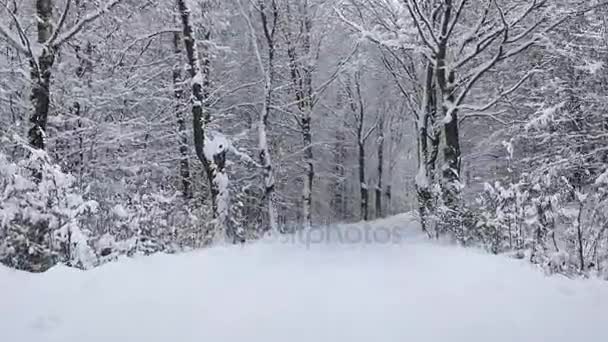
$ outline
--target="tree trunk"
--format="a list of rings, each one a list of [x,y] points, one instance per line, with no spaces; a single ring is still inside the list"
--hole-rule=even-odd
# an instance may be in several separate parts
[[[365,153],[365,144],[367,139],[376,127],[375,125],[368,131],[364,133],[365,117],[365,110],[361,87],[361,75],[359,71],[354,74],[354,88],[348,83],[345,87],[349,100],[350,108],[356,122],[356,132],[355,136],[357,140],[358,152],[358,169],[359,177],[360,199],[360,214],[361,220],[367,221],[369,218],[369,190],[365,173],[366,164]]]
[[[442,108],[446,119],[443,130],[444,142],[443,153],[444,163],[443,167],[444,191],[444,200],[448,208],[454,208],[458,199],[459,195],[460,167],[461,153],[459,135],[458,110],[449,107],[454,103],[453,90],[451,86],[447,86],[444,91],[443,97],[444,101]],[[451,85],[454,81],[454,74],[452,71],[449,75],[448,84]]]
[[[299,63],[297,53],[293,47],[288,47],[288,52],[290,60],[290,71],[295,91],[301,117],[299,122],[303,140],[303,161],[305,165],[305,171],[302,198],[302,218],[304,228],[310,228],[312,225],[313,184],[315,175],[314,162],[314,156],[312,146],[312,130],[311,126],[312,120],[313,101],[312,96],[312,71],[307,67],[298,67]]]
[[[43,46],[40,56],[30,56],[30,72],[32,87],[30,99],[33,107],[33,111],[29,118],[31,126],[28,132],[29,145],[35,149],[44,150],[50,102],[51,69],[54,62],[54,51]],[[27,259],[27,270],[35,272],[44,272],[54,264],[50,249],[51,245],[50,237],[51,231],[48,221],[42,221],[30,226],[27,233],[28,239],[36,248],[30,246]],[[45,44],[52,34],[52,18],[53,4],[52,0],[36,0],[36,6],[38,43]],[[33,177],[39,182],[43,176],[40,170],[33,170]]]
[[[395,116],[392,116],[390,120],[389,131],[390,137],[388,149],[388,159],[387,157],[388,165],[385,194],[385,215],[392,215],[394,211],[392,200],[393,179],[395,166],[396,166],[395,149],[399,144],[400,140],[401,132],[397,125],[394,124]]]
[[[304,228],[310,228],[312,224],[313,186],[315,174],[314,163],[314,155],[312,147],[312,114],[315,101],[312,86],[312,78],[313,68],[308,61],[302,61],[302,57],[311,58],[312,47],[311,43],[312,25],[312,20],[309,13],[308,2],[304,2],[301,8],[301,15],[302,21],[298,26],[300,30],[297,37],[302,37],[302,50],[300,55],[296,47],[292,42],[297,40],[288,29],[285,32],[290,75],[295,96],[298,106],[300,117],[299,123],[302,134],[304,148],[303,149],[303,161],[305,165],[305,173],[303,181],[302,206],[302,218]],[[287,8],[289,12],[289,6]]]
[[[418,165],[419,169],[416,178],[416,189],[418,200],[418,209],[422,230],[428,233],[430,231],[428,219],[433,210],[432,205],[432,175],[438,148],[435,144],[432,145],[433,150],[429,153],[429,126],[431,126],[436,110],[436,100],[434,82],[434,74],[433,67],[430,63],[426,65],[425,85],[424,90],[423,109],[418,122]]]
[[[455,71],[449,69],[448,56],[448,34],[454,8],[451,0],[446,1],[441,26],[441,36],[444,38],[440,40],[435,58],[435,73],[438,87],[441,93],[441,101],[442,114],[444,114],[443,125],[443,136],[444,140],[443,155],[444,162],[442,167],[443,185],[443,192],[444,202],[449,209],[455,209],[459,194],[460,168],[460,161],[461,153],[460,148],[459,133],[458,112],[455,106]]]
[[[335,180],[333,188],[333,206],[332,204],[335,220],[340,221],[345,219],[345,195],[344,191],[345,173],[345,168],[344,164],[346,160],[345,141],[344,133],[341,127],[339,127],[336,132],[336,142],[334,146],[334,164]]]
[[[579,261],[579,271],[584,272],[586,267],[585,263],[584,248],[583,236],[582,227],[582,217],[584,208],[584,204],[581,202],[579,205],[579,210],[576,223],[577,231],[577,249]]]
[[[359,167],[359,174],[360,190],[361,200],[360,204],[361,210],[361,219],[365,221],[369,220],[368,212],[369,192],[365,177],[365,151],[363,137],[359,137],[358,149],[359,153],[358,157]]]
[[[304,117],[302,120],[303,142],[304,146],[304,162],[306,166],[306,170],[303,193],[303,213],[304,227],[309,229],[312,225],[312,195],[315,172],[314,167],[314,157],[312,147],[311,116],[311,110],[306,110]]]
[[[188,70],[191,78],[192,92],[192,106],[194,143],[197,156],[203,165],[209,184],[211,196],[213,217],[215,225],[214,234],[214,240],[229,236],[229,207],[230,203],[229,190],[229,179],[225,168],[226,162],[226,154],[228,146],[223,141],[214,141],[207,136],[206,130],[211,118],[206,106],[209,94],[209,76],[210,66],[209,53],[206,47],[202,52],[203,62],[199,62],[199,53],[190,19],[190,10],[185,0],[177,0],[183,28],[183,37],[189,66]],[[206,149],[206,144],[212,145]],[[233,236],[236,242],[237,237]]]
[[[383,214],[382,201],[383,179],[384,163],[384,143],[385,139],[384,132],[384,117],[381,118],[378,124],[378,166],[377,164],[378,181],[376,189],[375,200],[375,206],[376,218],[381,218],[385,215]]]
[[[173,38],[174,47],[175,63],[173,70],[173,80],[174,94],[176,102],[175,106],[177,125],[177,134],[180,157],[179,165],[180,165],[179,173],[182,186],[182,194],[185,200],[189,200],[193,198],[193,194],[191,182],[191,176],[188,152],[188,139],[186,133],[186,124],[182,110],[182,104],[184,92],[183,87],[183,80],[181,63],[182,59],[181,55],[182,51],[180,47],[180,34],[176,32]]]
[[[386,211],[385,215],[391,215],[393,214],[392,203],[392,186],[390,183],[386,186],[385,193],[386,200],[385,203]],[[389,182],[392,182],[391,179],[393,177],[389,177]]]
[[[306,169],[306,177],[304,193],[304,200],[305,222],[306,227],[311,227],[312,223],[313,189],[313,184],[315,175],[314,162],[314,158],[312,146],[312,114],[314,102],[313,96],[312,73],[312,66],[305,60],[302,67],[304,76],[303,83],[304,83],[306,100],[304,107],[304,116],[302,121],[303,131],[303,137],[305,149],[304,154]],[[312,34],[312,18],[310,17],[308,1],[305,1],[303,10],[304,22],[304,32],[303,55],[307,58],[311,58],[312,48],[311,36]]]
[[[55,58],[55,51],[50,48],[43,45],[51,38],[53,31],[52,21],[53,7],[53,0],[36,0],[36,8],[38,39],[38,43],[43,44],[42,52],[36,61],[36,56],[32,56],[30,60],[32,87],[31,100],[33,107],[33,112],[30,117],[31,128],[28,133],[30,145],[37,149],[45,149],[46,130],[48,118],[50,102],[50,93],[51,71]]]
[[[261,59],[260,60],[261,67],[263,72],[265,71],[264,102],[260,116],[258,126],[260,157],[260,161],[263,168],[263,172],[265,195],[270,229],[274,232],[279,232],[278,219],[278,214],[276,206],[275,179],[273,165],[268,140],[267,133],[268,121],[271,109],[274,89],[275,71],[275,52],[274,36],[276,28],[278,16],[278,10],[275,3],[272,4],[273,18],[272,27],[269,27],[268,17],[265,12],[265,5],[263,1],[260,2],[260,14],[268,49],[266,71],[263,67]],[[257,48],[254,34],[253,38]]]

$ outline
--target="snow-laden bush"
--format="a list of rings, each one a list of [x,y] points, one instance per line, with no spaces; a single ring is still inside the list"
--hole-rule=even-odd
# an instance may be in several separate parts
[[[96,202],[85,200],[74,188],[74,177],[63,172],[57,165],[53,164],[45,152],[33,149],[18,143],[19,158],[14,158],[0,150],[0,262],[15,268],[36,272],[45,271],[59,261],[73,267],[87,268],[93,266],[97,259],[88,244],[87,232],[81,228],[79,217],[96,209]]]
[[[479,228],[477,238],[491,251],[497,253],[515,251],[517,256],[525,257],[550,273],[560,273],[568,275],[589,275],[608,276],[608,187],[600,176],[595,184],[583,188],[573,186],[568,179],[557,174],[546,173],[541,175],[523,175],[518,183],[504,185],[499,182],[492,184],[486,184],[485,190],[479,200]]]
[[[481,209],[479,216],[480,220],[477,224],[480,228],[478,232],[483,243],[494,253],[500,253],[508,251],[514,251],[521,252],[529,248],[533,248],[534,243],[528,238],[533,230],[540,207],[547,208],[547,203],[541,204],[537,198],[533,199],[531,193],[526,189],[525,184],[518,183],[504,184],[497,181],[493,184],[486,183],[483,192],[477,201]],[[535,206],[534,202],[541,207]]]
[[[193,208],[192,204],[183,199],[178,192],[160,191],[146,193],[139,189],[135,189],[130,192],[126,191],[119,196],[111,197],[103,197],[98,194],[100,210],[97,215],[85,218],[84,224],[93,231],[93,246],[101,264],[123,256],[148,255],[161,252],[170,253],[202,247],[207,244],[208,240],[206,222],[198,217],[206,217],[210,215],[207,207]]]

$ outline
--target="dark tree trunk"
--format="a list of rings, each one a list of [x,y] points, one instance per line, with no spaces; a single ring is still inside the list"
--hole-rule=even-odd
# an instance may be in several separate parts
[[[364,143],[361,137],[358,145],[359,157],[358,155],[359,169],[359,178],[360,186],[361,204],[360,202],[361,210],[361,219],[365,221],[369,219],[368,209],[369,205],[369,191],[368,186],[366,182],[365,175],[365,150]]]
[[[51,71],[55,57],[52,49],[43,46],[40,56],[30,56],[30,72],[32,87],[30,99],[33,107],[29,118],[31,126],[28,132],[29,143],[34,149],[44,150],[50,102],[50,93]],[[28,239],[33,246],[29,248],[25,269],[34,272],[44,272],[55,263],[50,250],[50,228],[47,220],[31,225],[27,233]],[[38,44],[45,44],[52,35],[52,16],[53,4],[52,0],[37,0],[36,5]],[[33,177],[40,182],[43,176],[40,170],[34,170]]]
[[[182,194],[184,198],[188,200],[193,198],[193,194],[191,182],[191,176],[188,152],[188,140],[186,132],[186,124],[182,110],[182,104],[184,92],[183,87],[183,80],[181,63],[182,59],[181,55],[182,51],[180,47],[180,33],[174,33],[174,52],[176,60],[173,70],[173,78],[174,94],[176,102],[175,108],[177,124],[177,134],[180,157],[179,165],[180,165],[179,173],[182,186]]]
[[[358,150],[358,165],[360,196],[360,216],[362,220],[367,221],[369,218],[369,191],[366,179],[366,167],[365,144],[367,139],[376,127],[372,127],[368,132],[364,132],[365,118],[365,112],[364,103],[361,90],[361,75],[359,71],[354,74],[354,88],[349,84],[346,85],[345,89],[349,97],[350,108],[356,121],[356,135]]]
[[[378,183],[376,188],[375,199],[375,210],[377,218],[382,218],[384,215],[382,205],[383,174],[384,170],[384,144],[385,140],[384,131],[384,117],[381,118],[378,124],[378,160],[377,170],[378,176]]]
[[[213,217],[216,223],[214,235],[217,237],[233,235],[234,241],[238,239],[229,229],[229,211],[228,176],[225,169],[227,146],[218,146],[211,156],[205,155],[206,129],[211,119],[207,106],[210,85],[209,81],[210,63],[209,54],[206,44],[201,52],[202,61],[199,61],[199,54],[190,19],[190,11],[185,0],[177,0],[178,7],[183,27],[183,38],[187,56],[192,87],[192,111],[194,138],[194,143],[197,156],[203,165],[209,184],[211,198]],[[209,34],[207,29],[206,38],[208,40]]]
[[[333,201],[332,205],[334,214],[336,220],[340,221],[345,219],[345,203],[344,192],[345,170],[344,164],[346,160],[345,141],[344,131],[339,127],[336,133],[336,142],[334,146],[334,164],[335,162],[334,170],[336,178],[333,187]]]
[[[392,206],[392,184],[391,186],[390,184],[386,186],[385,193],[386,200],[385,203],[385,215],[392,215],[393,211]],[[390,183],[390,178],[389,181]]]
[[[55,51],[50,47],[43,46],[41,54],[36,61],[36,56],[31,56],[30,64],[32,85],[31,100],[33,107],[33,112],[30,117],[31,128],[28,133],[30,145],[37,149],[45,149],[45,144],[46,132],[50,103],[50,93],[51,71],[55,58]],[[45,44],[51,37],[53,29],[52,24],[53,4],[53,0],[36,0],[36,7],[38,38],[38,43]]]
[[[455,87],[455,71],[449,69],[448,57],[449,31],[454,8],[451,0],[446,1],[441,24],[441,36],[444,38],[439,41],[437,53],[435,55],[436,62],[435,69],[435,73],[438,87],[441,93],[441,105],[444,116],[443,134],[445,143],[443,149],[443,155],[444,163],[442,169],[444,202],[450,209],[454,209],[459,196],[458,184],[460,179],[460,160],[461,156],[459,136],[458,112],[456,108],[452,108],[455,104],[454,85]]]
[[[579,205],[579,211],[577,219],[577,249],[579,261],[579,271],[584,272],[586,268],[585,262],[584,249],[584,241],[582,229],[582,220],[584,205],[582,202]]]
[[[459,134],[458,111],[454,109],[449,109],[444,103],[443,108],[443,113],[447,116],[449,111],[451,111],[451,121],[444,123],[443,133],[445,137],[445,144],[443,148],[444,165],[443,168],[443,177],[446,188],[444,193],[446,205],[451,208],[455,206],[458,199],[458,192],[459,194],[458,183],[460,180],[460,166],[461,154]],[[450,87],[447,88],[445,97],[449,103],[453,103],[454,99],[452,94],[454,90]],[[454,72],[449,74],[448,84],[453,84],[454,80]]]
[[[442,215],[436,229],[436,236],[446,232],[452,232],[455,238],[463,242],[467,233],[463,224],[463,216],[459,207],[460,191],[460,166],[461,154],[459,136],[459,127],[456,97],[455,71],[451,68],[448,50],[450,46],[450,26],[454,16],[458,17],[458,12],[454,7],[453,0],[446,0],[444,6],[443,17],[441,21],[441,36],[435,56],[435,77],[438,90],[440,94],[439,98],[442,116],[442,138],[444,142],[442,152],[443,162],[441,166],[442,177],[441,188],[442,203],[447,210],[442,211]]]

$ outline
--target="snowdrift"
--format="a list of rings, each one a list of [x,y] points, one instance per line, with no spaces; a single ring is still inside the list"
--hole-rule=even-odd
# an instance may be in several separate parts
[[[366,225],[341,226],[288,238],[282,237],[241,247],[223,246],[183,255],[162,255],[123,260],[86,272],[56,266],[45,274],[36,275],[0,268],[0,340],[15,342],[157,342],[244,341],[279,342],[426,341],[507,342],[570,341],[601,342],[608,341],[608,283],[592,280],[570,280],[559,277],[549,277],[524,262],[486,254],[482,252],[426,241],[409,216],[404,215]]]

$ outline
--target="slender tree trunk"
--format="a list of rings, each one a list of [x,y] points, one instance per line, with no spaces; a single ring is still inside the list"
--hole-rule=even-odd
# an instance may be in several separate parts
[[[346,159],[345,142],[345,138],[343,130],[339,127],[336,132],[336,142],[334,146],[334,161],[335,165],[334,170],[336,179],[334,183],[333,196],[333,210],[336,220],[340,221],[345,219],[345,200],[344,195],[345,168],[344,163]]]
[[[183,87],[182,64],[182,52],[180,42],[181,38],[179,33],[175,32],[173,37],[175,61],[175,64],[173,68],[173,79],[174,95],[176,102],[175,109],[177,124],[177,136],[180,156],[179,169],[179,173],[182,186],[182,194],[185,200],[193,199],[193,194],[191,182],[191,176],[189,159],[188,154],[188,140],[186,132],[186,124],[182,110],[182,104],[184,92]]]
[[[264,99],[263,109],[260,114],[258,126],[260,157],[261,165],[262,163],[266,203],[268,212],[269,226],[273,232],[279,232],[278,219],[278,214],[276,204],[275,177],[267,133],[268,121],[271,109],[274,89],[275,71],[275,44],[274,39],[278,17],[278,9],[276,4],[273,0],[271,9],[273,13],[271,27],[267,16],[265,12],[266,7],[264,1],[260,1],[260,14],[268,49],[267,56],[267,63],[265,71],[260,57],[260,66],[265,74]],[[259,50],[253,34],[253,40],[259,55]]]
[[[229,194],[229,179],[225,168],[226,164],[226,154],[228,146],[220,141],[215,141],[208,137],[207,127],[210,121],[210,114],[207,108],[207,103],[209,91],[209,77],[210,65],[209,54],[206,45],[201,55],[203,60],[199,62],[199,53],[197,43],[194,37],[190,16],[191,12],[185,0],[177,0],[178,6],[183,28],[183,38],[189,66],[188,70],[191,78],[192,92],[192,108],[194,139],[194,143],[197,156],[202,163],[209,182],[211,196],[213,217],[215,222],[214,236],[216,240],[228,236],[229,212],[230,199]],[[211,144],[210,148],[205,148],[207,144]]]
[[[398,145],[400,139],[398,138],[402,133],[398,128],[393,125],[395,118],[394,115],[391,119],[391,123],[389,126],[389,131],[390,137],[388,149],[388,156],[387,160],[388,162],[388,166],[385,193],[385,215],[392,215],[394,211],[393,207],[392,198],[393,179],[395,166],[396,166],[395,155],[395,149]]]
[[[300,127],[302,134],[304,150],[303,151],[303,161],[305,165],[305,171],[302,198],[302,218],[304,228],[310,228],[312,224],[313,184],[315,175],[314,162],[314,155],[312,145],[312,113],[313,109],[312,78],[312,72],[309,67],[299,67],[298,57],[294,46],[288,46],[288,53],[290,61],[290,72],[295,90],[298,106],[300,113]]]
[[[304,161],[306,170],[303,193],[303,219],[305,228],[310,228],[312,225],[312,217],[313,185],[315,173],[314,166],[314,157],[312,147],[311,115],[311,110],[307,108],[302,119],[303,142],[304,146]]]
[[[385,202],[386,211],[386,215],[391,215],[393,214],[392,201],[392,186],[390,183],[392,182],[392,178],[393,177],[389,176],[389,183],[386,187],[385,192],[386,201]]]
[[[363,98],[361,90],[361,75],[359,71],[354,74],[354,89],[350,84],[346,84],[345,89],[349,98],[350,109],[355,118],[356,128],[355,136],[357,140],[358,154],[358,168],[359,178],[360,200],[360,214],[361,220],[367,221],[369,218],[369,190],[366,178],[366,167],[365,144],[367,139],[376,127],[374,125],[368,132],[364,132],[365,118],[365,110]]]
[[[429,128],[436,111],[436,107],[433,66],[429,63],[426,68],[425,82],[423,104],[423,110],[418,122],[418,165],[419,169],[416,178],[416,188],[418,200],[418,208],[421,226],[423,231],[429,233],[429,216],[432,212],[432,169],[434,166],[434,160],[437,156],[436,149],[438,146],[433,145],[433,150],[429,153]]]
[[[382,218],[384,215],[382,205],[383,180],[384,164],[384,144],[385,140],[384,131],[384,116],[382,116],[378,124],[378,157],[378,164],[377,166],[378,180],[375,197],[375,210],[377,218]]]
[[[268,215],[269,227],[272,232],[279,232],[279,220],[276,201],[276,195],[275,178],[268,138],[268,122],[271,110],[274,92],[275,68],[275,56],[276,52],[275,43],[275,36],[279,14],[277,5],[275,0],[271,0],[270,5],[271,18],[267,13],[267,4],[266,0],[258,0],[256,11],[259,13],[267,49],[267,61],[265,66],[262,57],[260,47],[257,40],[256,30],[253,25],[250,17],[240,2],[238,2],[239,8],[249,27],[251,39],[260,69],[264,76],[263,106],[259,116],[257,125],[258,131],[258,137],[259,159],[262,167],[264,187],[264,197],[266,201],[266,207]],[[269,229],[264,228],[264,232]]]
[[[365,177],[365,169],[366,165],[365,160],[365,144],[361,135],[359,136],[358,151],[359,172],[360,192],[361,200],[360,204],[361,210],[361,219],[365,221],[369,219],[368,206],[369,208],[369,191],[367,183]]]
[[[303,145],[303,161],[305,165],[305,173],[303,181],[302,204],[302,219],[304,228],[310,228],[312,224],[313,188],[315,174],[314,163],[314,155],[312,145],[313,138],[312,125],[312,114],[315,101],[313,92],[312,83],[313,69],[308,60],[302,61],[301,58],[312,58],[311,54],[312,50],[311,36],[312,32],[312,20],[310,16],[308,1],[303,1],[301,9],[301,23],[298,23],[299,28],[298,37],[302,38],[301,55],[298,51],[293,42],[297,40],[288,29],[285,30],[286,38],[287,52],[289,60],[289,65],[290,75],[300,115],[299,127],[302,133]],[[290,12],[290,7],[288,4],[287,8],[290,21],[292,18]]]
[[[51,37],[53,32],[52,18],[53,12],[53,0],[36,0],[37,29],[38,33],[38,42],[44,46],[39,57],[32,56],[30,62],[32,86],[31,100],[33,107],[33,112],[30,117],[31,127],[28,133],[30,145],[35,148],[44,150],[45,146],[46,131],[50,104],[50,93],[51,71],[55,58],[55,51],[49,48],[44,45]]]
[[[303,140],[305,148],[304,153],[306,168],[306,175],[304,193],[303,195],[304,203],[305,223],[306,227],[312,227],[313,187],[315,174],[314,163],[314,158],[312,144],[313,139],[312,134],[312,115],[314,103],[313,95],[312,74],[312,67],[308,61],[304,61],[302,68],[304,76],[303,82],[304,86],[306,99],[303,112],[304,116],[302,120]],[[312,19],[309,10],[309,3],[305,0],[303,11],[304,21],[303,54],[307,59],[312,57],[312,36]]]
[[[584,246],[582,228],[582,219],[584,204],[581,202],[579,205],[579,211],[576,224],[577,230],[577,247],[579,262],[579,271],[584,272],[586,267],[585,265]]]

